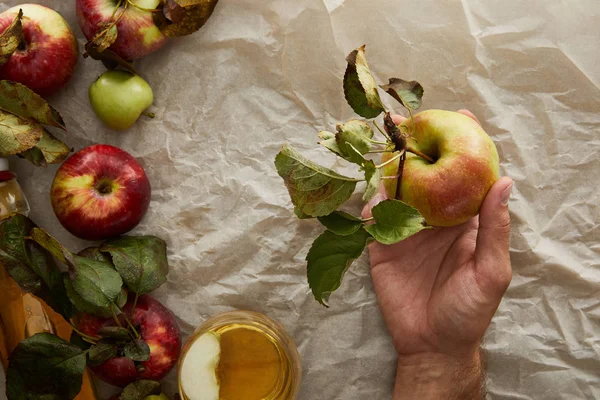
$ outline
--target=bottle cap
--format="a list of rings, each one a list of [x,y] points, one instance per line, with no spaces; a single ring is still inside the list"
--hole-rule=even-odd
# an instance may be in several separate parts
[[[0,171],[9,171],[9,164],[8,159],[4,158],[0,158]]]

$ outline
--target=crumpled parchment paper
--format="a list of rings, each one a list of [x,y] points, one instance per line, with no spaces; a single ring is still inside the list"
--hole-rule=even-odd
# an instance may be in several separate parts
[[[304,368],[301,399],[391,399],[395,367],[395,353],[378,310],[369,275],[366,253],[350,270],[340,290],[332,296],[330,310],[314,302],[306,282],[304,258],[313,239],[323,230],[316,221],[300,221],[294,216],[287,192],[272,163],[283,143],[290,142],[310,157],[327,157],[324,164],[333,166],[333,159],[316,145],[318,131],[355,116],[343,98],[342,83],[346,54],[364,43],[374,76],[382,84],[391,76],[419,80],[425,88],[424,108],[471,109],[497,144],[504,173],[516,181],[511,204],[513,226],[511,253],[515,277],[484,339],[489,358],[488,391],[493,399],[600,399],[600,232],[599,149],[600,109],[599,2],[595,0],[564,1],[480,1],[332,0],[221,0],[209,22],[195,35],[173,40],[161,50],[135,64],[155,90],[154,120],[143,118],[127,133],[110,132],[95,118],[87,99],[87,87],[103,70],[101,63],[82,59],[72,83],[51,101],[66,119],[68,134],[56,133],[77,150],[94,143],[108,143],[126,149],[144,164],[153,186],[151,209],[135,234],[154,234],[168,241],[171,271],[167,283],[153,294],[176,314],[185,336],[210,316],[233,308],[261,311],[281,321],[299,346]],[[51,210],[48,193],[56,168],[38,169],[21,160],[11,160],[30,201],[34,220],[76,250],[88,245],[66,233]],[[37,1],[59,10],[73,27],[82,47],[85,41],[75,19],[74,0]],[[169,393],[177,390],[174,372],[165,385]],[[0,11],[21,1],[0,1]]]

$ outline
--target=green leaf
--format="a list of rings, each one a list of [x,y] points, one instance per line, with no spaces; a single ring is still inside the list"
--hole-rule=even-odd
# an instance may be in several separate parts
[[[86,361],[85,351],[54,335],[47,333],[38,333],[22,341],[10,355],[7,376],[6,390],[8,400],[71,400],[80,392]]]
[[[415,209],[398,200],[386,200],[381,202],[372,209],[372,213],[376,223],[365,227],[366,230],[379,242],[383,244],[389,245],[397,243],[417,233],[422,230],[427,229],[423,216]]]
[[[79,252],[78,255],[89,259],[112,264],[112,260],[108,254],[102,252],[100,246],[93,246],[84,249]]]
[[[37,244],[26,239],[30,232],[35,226],[33,222],[21,214],[17,214],[0,221],[0,263],[23,291],[31,293],[43,300],[52,308],[68,320],[72,315],[72,308],[65,291],[62,281],[62,274],[52,257]]]
[[[144,294],[156,289],[165,282],[169,268],[166,251],[167,247],[165,241],[153,236],[122,236],[117,238],[106,241],[101,247],[102,252],[109,253],[112,257],[112,261],[116,269],[123,279],[128,289],[139,295]]]
[[[381,170],[375,166],[374,162],[370,160],[366,160],[363,166],[365,173],[365,177],[367,184],[365,191],[363,195],[363,201],[368,201],[378,192],[381,180],[382,175]]]
[[[43,129],[40,124],[32,120],[22,118],[10,113],[0,110],[0,157],[14,155],[28,150],[37,145],[43,134]]]
[[[69,267],[69,278],[64,280],[68,296],[76,307],[81,311],[103,316],[111,312],[117,299],[121,292],[122,280],[119,274],[109,263],[90,259],[73,254],[47,233],[39,228],[34,228],[31,233],[32,238],[39,244]]]
[[[8,26],[0,36],[0,66],[6,63],[10,59],[12,55],[18,48],[22,40],[23,40],[22,23],[21,19],[23,15],[21,8],[10,26]]]
[[[73,331],[72,332],[70,338],[69,343],[78,347],[83,350],[87,350],[91,347],[91,343],[88,342],[83,339],[77,332]]]
[[[219,0],[165,0],[162,11],[153,13],[154,21],[163,34],[170,37],[176,37],[188,35],[197,31],[205,24],[212,14],[216,5]]]
[[[128,385],[123,391],[118,400],[142,400],[146,397],[152,395],[159,395],[161,392],[161,387],[160,383],[156,381],[146,380],[139,380]]]
[[[423,87],[417,81],[407,81],[397,78],[389,78],[389,84],[380,87],[398,101],[401,105],[410,110],[415,110],[421,107],[421,103],[424,91]]]
[[[336,141],[340,150],[347,156],[353,152],[348,145],[352,145],[362,156],[371,150],[371,142],[369,141],[373,136],[373,130],[366,122],[357,120],[351,120],[343,124],[338,124],[337,126]]]
[[[325,226],[328,230],[337,235],[344,236],[353,234],[363,226],[363,222],[361,219],[342,211],[336,211],[326,216],[318,217],[319,222]]]
[[[101,61],[107,69],[111,70],[115,69],[119,67],[125,70],[137,75],[137,73],[131,62],[124,59],[110,49],[105,49],[104,51],[100,52],[91,42],[87,42],[85,46],[85,52],[83,55],[84,58],[90,57],[95,60]]]
[[[344,157],[344,155],[339,147],[337,143],[335,134],[327,131],[319,131],[319,138],[324,139],[318,143],[325,147],[332,152],[341,157]]]
[[[345,97],[348,103],[357,114],[365,118],[375,118],[385,110],[380,98],[377,88],[377,84],[371,74],[365,55],[365,45],[349,54],[346,59],[348,64],[344,78],[344,91]]]
[[[56,127],[65,130],[65,124],[60,114],[45,100],[40,96],[22,84],[5,80],[0,80],[0,108],[8,112],[16,115],[24,119],[33,119],[41,124]]]
[[[290,146],[286,144],[276,157],[275,163],[278,173],[283,179],[288,190],[293,204],[297,208],[297,212],[315,217],[327,215],[333,212],[351,196],[355,189],[356,184],[359,180],[347,177],[314,163],[303,156]]]
[[[27,160],[31,162],[35,166],[43,167],[47,167],[47,162],[41,150],[37,147],[32,147],[32,148],[21,153],[17,156]]]
[[[88,353],[88,357],[91,365],[99,365],[117,356],[118,354],[118,349],[117,344],[100,341],[95,345],[91,346]]]
[[[117,340],[130,340],[130,333],[128,329],[120,327],[114,326],[106,326],[108,327],[103,327],[99,329],[97,333],[102,337],[109,338],[113,338]]]
[[[330,294],[339,288],[346,272],[351,263],[361,255],[365,247],[370,236],[365,230],[360,229],[350,235],[340,236],[330,231],[326,231],[315,240],[306,258],[308,265],[308,279],[309,285],[316,300],[327,307]]]
[[[99,33],[86,44],[86,50],[92,48],[99,53],[101,53],[109,48],[116,40],[118,36],[118,31],[116,23],[111,21],[100,25]]]
[[[128,342],[124,347],[124,355],[132,360],[141,362],[149,360],[150,356],[150,349],[148,345],[143,339],[138,339],[133,341]]]

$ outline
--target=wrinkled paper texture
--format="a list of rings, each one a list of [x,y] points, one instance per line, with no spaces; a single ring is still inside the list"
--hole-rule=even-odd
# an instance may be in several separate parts
[[[509,1],[287,0],[221,0],[209,22],[195,35],[171,40],[162,50],[135,63],[138,71],[155,89],[154,120],[143,117],[129,132],[117,133],[105,128],[91,111],[86,88],[104,70],[100,62],[82,59],[71,85],[50,100],[65,118],[69,133],[55,132],[77,150],[97,142],[119,146],[137,157],[145,167],[153,186],[151,207],[142,224],[132,233],[157,235],[168,241],[171,272],[165,285],[152,294],[175,313],[185,336],[211,315],[234,309],[261,311],[282,322],[298,345],[304,368],[300,399],[391,399],[395,368],[395,352],[377,307],[369,275],[366,253],[350,270],[340,290],[332,296],[330,310],[314,302],[307,284],[304,258],[314,238],[324,229],[316,221],[296,219],[284,185],[272,163],[283,143],[290,142],[311,158],[326,157],[326,165],[340,167],[339,163],[316,144],[318,131],[355,116],[343,98],[342,81],[347,53],[365,43],[371,68],[379,84],[393,76],[419,81],[425,88],[423,108],[471,109],[497,144],[502,162],[501,170],[516,181],[511,202],[513,281],[487,333],[484,346],[488,353],[488,391],[492,399],[600,399],[600,235],[599,148],[600,110],[599,1]],[[77,251],[88,244],[73,238],[62,228],[52,212],[48,193],[57,166],[41,169],[14,158],[10,161],[32,205],[32,219]],[[75,17],[74,0],[38,1],[61,12],[76,32],[82,49],[85,42]],[[164,385],[170,394],[177,390],[174,371]],[[0,10],[19,4],[19,0],[0,1]],[[385,103],[399,112],[401,108],[383,93]],[[353,209],[360,210],[360,198],[356,196]]]

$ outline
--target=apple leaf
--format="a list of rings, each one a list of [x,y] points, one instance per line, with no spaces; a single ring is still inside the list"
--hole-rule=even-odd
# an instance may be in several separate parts
[[[318,143],[323,146],[335,154],[341,157],[345,157],[338,145],[336,140],[336,136],[334,133],[327,131],[321,131],[318,135],[323,140]]]
[[[125,387],[118,400],[142,400],[146,397],[152,395],[159,395],[161,392],[161,385],[159,382],[150,380],[141,380],[134,382]]]
[[[125,344],[124,349],[124,355],[132,360],[141,362],[149,360],[150,356],[150,349],[148,345],[145,341],[141,339],[137,339],[129,342]]]
[[[330,294],[339,288],[346,272],[351,263],[361,255],[368,241],[371,236],[364,229],[360,229],[349,235],[340,236],[328,230],[319,236],[313,243],[306,258],[308,266],[308,279],[309,285],[316,300],[327,307]]]
[[[24,119],[32,119],[41,124],[55,127],[66,130],[65,123],[61,116],[47,101],[27,87],[19,83],[5,80],[0,80],[0,109],[6,111]]]
[[[23,13],[21,8],[10,26],[8,26],[0,36],[0,66],[6,63],[10,59],[12,55],[18,48],[23,39],[22,22]]]
[[[88,355],[89,361],[91,365],[98,365],[103,363],[117,356],[118,354],[118,349],[117,344],[100,341],[94,345],[89,348]]]
[[[86,353],[76,346],[50,333],[38,333],[20,342],[10,356],[6,377],[6,392],[8,400],[24,400],[33,399],[56,400],[70,400],[76,397],[81,388],[82,380],[86,364]]]
[[[96,333],[101,336],[107,338],[112,338],[118,340],[130,340],[130,333],[128,329],[120,327],[114,326],[109,326],[105,327],[101,327]]]
[[[91,347],[91,343],[83,339],[81,335],[74,331],[72,331],[70,336],[69,343],[73,345],[78,347],[83,350],[87,350]]]
[[[43,129],[41,125],[35,121],[22,118],[10,113],[0,110],[0,157],[15,155],[19,153],[24,152],[34,147],[40,140],[43,134]]]
[[[120,295],[123,282],[117,271],[108,263],[90,259],[73,254],[42,229],[34,228],[31,232],[32,239],[39,244],[69,267],[69,276],[65,280],[65,286],[68,295],[75,306],[81,311],[103,316],[112,314],[114,304]]]
[[[102,252],[100,246],[92,246],[81,250],[78,254],[79,256],[98,261],[110,263],[112,264],[112,260],[108,254]]]
[[[415,110],[421,107],[424,90],[422,86],[416,81],[407,81],[397,78],[390,78],[388,85],[383,85],[380,87],[398,101],[401,105],[410,110]]]
[[[337,126],[336,141],[343,154],[348,155],[352,153],[351,149],[349,147],[351,144],[362,156],[371,150],[371,142],[369,141],[373,136],[373,130],[366,122],[357,120],[351,120],[343,124],[338,124]]]
[[[365,191],[363,195],[363,201],[368,202],[378,191],[380,186],[382,174],[380,169],[375,166],[374,162],[370,160],[366,160],[363,165],[365,172],[365,177],[367,184]]]
[[[169,267],[166,251],[167,247],[163,240],[153,236],[122,236],[117,238],[106,241],[101,247],[102,252],[109,253],[112,257],[112,261],[116,269],[123,279],[128,289],[139,295],[147,293],[157,288],[165,282]]]
[[[110,49],[108,48],[101,52],[90,42],[86,42],[85,49],[84,58],[90,57],[95,60],[101,61],[107,69],[111,70],[115,69],[119,67],[134,74],[138,74],[137,73],[132,63],[124,59]]]
[[[176,37],[188,35],[198,31],[208,20],[213,12],[219,0],[165,0],[162,11],[153,13],[155,23],[164,35],[171,37]]]
[[[381,202],[372,209],[373,218],[377,222],[371,225],[367,225],[365,228],[377,241],[383,244],[389,245],[397,243],[425,229],[430,229],[425,224],[425,220],[418,210],[398,200],[386,200]]]
[[[327,215],[334,211],[352,195],[359,180],[347,177],[314,163],[299,153],[289,145],[285,145],[275,159],[275,165],[279,174],[283,179],[288,190],[293,204],[297,209],[296,214],[301,213],[315,217]]]
[[[370,71],[365,54],[365,45],[348,54],[346,60],[348,64],[345,74],[343,84],[345,97],[348,103],[357,114],[365,118],[375,118],[385,110],[378,92],[376,83]]]
[[[45,129],[44,129],[42,137],[36,146],[18,155],[28,160],[37,166],[46,166],[49,164],[55,164],[63,162],[67,157],[71,150],[66,144],[55,137]]]
[[[118,36],[118,31],[116,23],[112,21],[102,24],[97,35],[85,44],[86,53],[84,53],[84,57],[88,56],[89,52],[92,48],[96,52],[101,53],[108,49],[116,40]]]
[[[336,211],[326,216],[318,217],[319,222],[325,226],[328,230],[337,235],[342,236],[350,235],[358,231],[364,224],[361,219],[342,211]]]
[[[62,280],[62,274],[52,257],[42,248],[37,244],[26,239],[30,232],[35,226],[33,222],[21,214],[17,214],[0,221],[0,264],[15,281],[24,292],[32,293],[46,302],[49,306],[68,320],[72,315],[72,307],[65,290]]]

